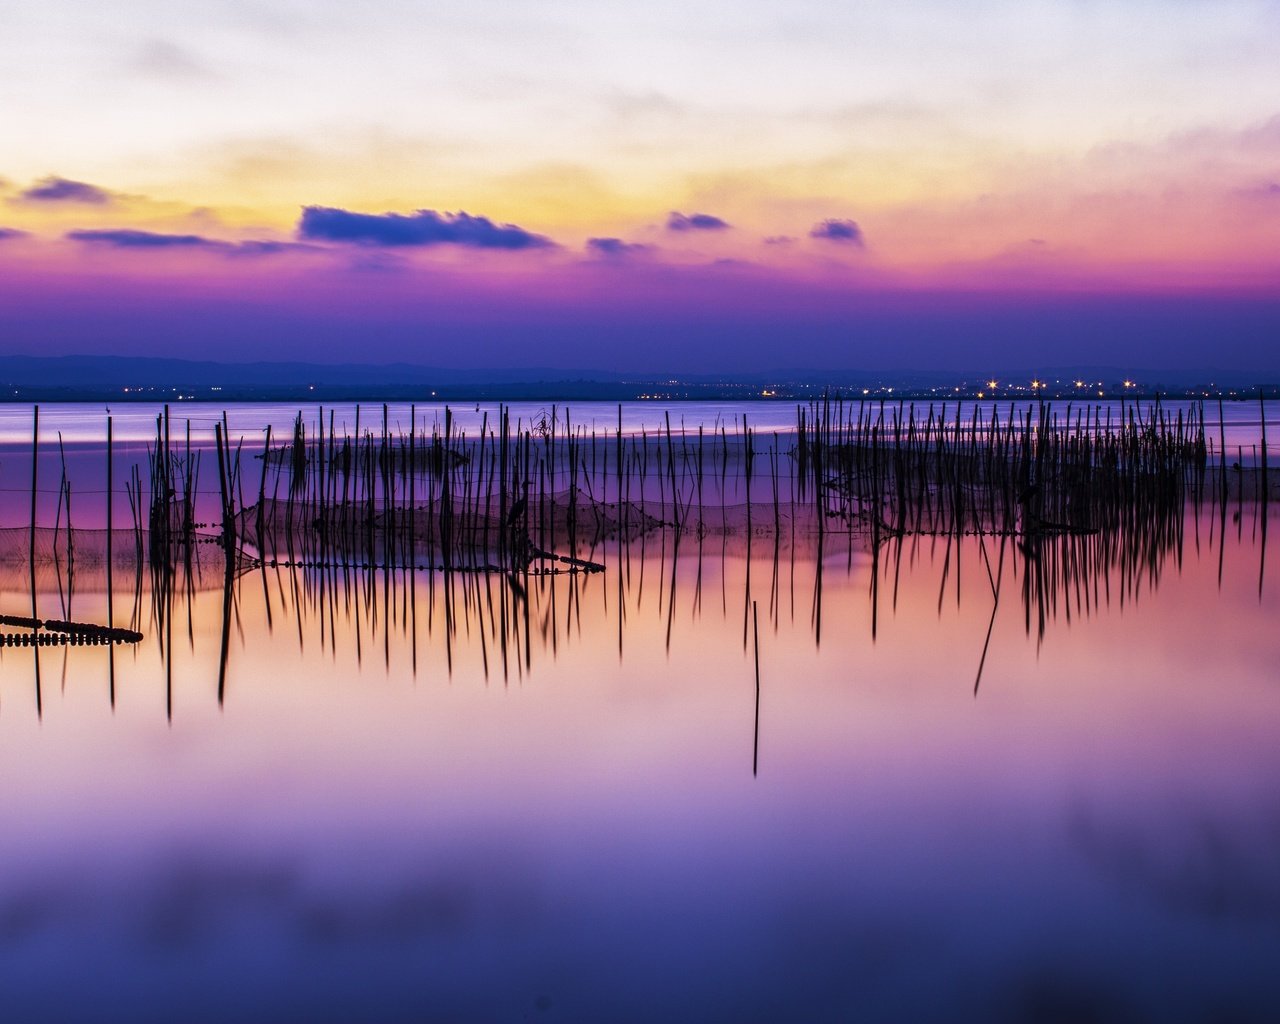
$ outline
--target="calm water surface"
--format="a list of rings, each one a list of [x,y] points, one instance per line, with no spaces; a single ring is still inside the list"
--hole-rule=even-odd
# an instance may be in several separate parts
[[[832,535],[820,551],[710,537],[676,551],[660,536],[603,552],[604,574],[531,577],[256,569],[237,576],[227,598],[217,571],[178,587],[170,608],[116,580],[115,620],[137,613],[141,645],[107,648],[0,649],[0,989],[12,1020],[833,1021],[863,1020],[1128,1021],[1277,1020],[1280,1011],[1280,643],[1276,629],[1275,506],[1188,509],[1182,543],[1139,565],[1062,568],[1044,591],[1024,588],[1029,562],[1000,538],[905,538],[874,554],[864,539]],[[103,583],[86,570],[73,598],[75,619],[106,622]],[[0,574],[0,613],[29,611],[28,581]],[[42,581],[41,615],[65,613],[65,593]],[[23,505],[9,500],[5,525],[25,525]]]
[[[397,401],[386,405],[392,430],[406,430],[414,417],[419,427],[436,425],[443,432],[447,408],[456,429],[475,437],[483,425],[494,428],[502,408],[508,409],[513,429],[554,420],[559,431],[569,426],[611,435],[617,428],[621,411],[623,433],[665,432],[669,420],[673,431],[736,429],[746,416],[750,427],[763,434],[795,430],[797,403],[784,401],[591,403],[587,402],[438,403],[428,401],[414,405]],[[66,443],[101,444],[107,415],[112,415],[117,442],[143,444],[154,439],[156,418],[165,408],[162,404],[138,402],[110,406],[81,403],[51,403],[40,407],[44,443],[56,443],[59,432]],[[269,423],[277,440],[289,435],[300,407],[295,403],[215,403],[191,401],[170,403],[174,424],[190,422],[195,441],[209,444],[215,423],[226,415],[232,437],[245,437],[247,446],[260,441]],[[1225,401],[1221,420],[1229,453],[1259,443],[1263,416],[1257,401]],[[383,403],[339,403],[302,409],[312,433],[322,407],[327,425],[330,415],[338,432],[355,430],[358,415],[362,430],[381,428]],[[1087,412],[1105,422],[1108,416],[1118,422],[1122,413],[1134,409],[1150,412],[1152,401],[1095,400],[1070,403],[1062,400],[1045,403],[1065,420]],[[32,435],[32,406],[0,403],[0,446],[28,446]],[[1010,409],[1022,415],[1039,403],[964,399],[944,403],[948,421],[958,415],[967,423],[976,410],[986,419],[994,408],[1006,423]],[[1280,442],[1280,402],[1268,401],[1263,405],[1272,452]],[[1160,407],[1173,417],[1187,413],[1193,402],[1163,400]],[[944,401],[908,401],[922,420],[930,408],[942,414]],[[1218,442],[1217,403],[1204,403],[1212,441]],[[879,408],[881,402],[868,400],[867,408]],[[898,402],[883,403],[891,411]]]

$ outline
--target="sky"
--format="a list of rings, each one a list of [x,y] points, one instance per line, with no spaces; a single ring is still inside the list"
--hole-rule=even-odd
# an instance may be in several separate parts
[[[321,0],[124,0],[97,6],[74,0],[0,1],[0,354],[158,354],[210,359],[297,359],[624,370],[931,368],[1103,364],[1280,372],[1280,1],[1253,0],[863,0],[655,0],[643,5],[600,0],[367,0],[359,5]]]

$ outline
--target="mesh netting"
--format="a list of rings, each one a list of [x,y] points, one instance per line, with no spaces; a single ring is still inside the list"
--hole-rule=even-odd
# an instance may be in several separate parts
[[[136,573],[149,571],[151,565],[150,535],[123,529],[74,529],[37,527],[34,532],[28,527],[0,528],[0,567],[5,589],[22,590],[30,587],[33,564],[36,589],[43,591],[67,589],[69,576],[76,591],[102,591],[106,589],[108,536],[110,532],[113,584],[118,587]],[[201,534],[195,536],[193,544],[174,549],[169,565],[184,572],[184,580],[197,589],[214,589],[222,586],[226,571],[226,556],[216,537]],[[237,563],[235,571],[243,571],[245,564]]]

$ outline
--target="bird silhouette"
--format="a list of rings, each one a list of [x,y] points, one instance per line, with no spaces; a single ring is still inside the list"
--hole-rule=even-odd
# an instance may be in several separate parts
[[[506,525],[508,529],[515,530],[527,512],[528,506],[528,490],[530,486],[530,481],[526,480],[522,482],[522,496],[515,501],[507,512]]]

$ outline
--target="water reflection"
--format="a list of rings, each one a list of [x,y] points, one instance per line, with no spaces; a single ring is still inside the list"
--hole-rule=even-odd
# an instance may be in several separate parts
[[[31,576],[25,546],[3,577],[3,611],[30,609],[141,630],[138,645],[0,648],[0,812],[0,979],[13,1012],[25,1020],[974,1020],[1271,1020],[1277,1015],[1280,893],[1280,698],[1274,683],[1276,569],[1264,546],[1273,506],[1223,493],[1215,478],[1138,533],[943,534],[855,528],[836,516],[817,526],[767,502],[750,530],[724,530],[725,517],[583,545],[605,572],[428,570],[228,560],[220,544],[198,545],[164,573],[130,570],[111,580],[89,537],[75,537],[74,577],[67,574],[65,529]]]
[[[899,531],[874,538],[857,529],[795,530],[804,510],[789,509],[774,523],[746,530],[661,530],[585,547],[586,561],[606,568],[599,575],[556,566],[511,571],[487,565],[465,571],[273,562],[227,553],[214,537],[186,549],[184,559],[167,564],[140,562],[129,551],[118,557],[114,587],[104,551],[105,530],[10,530],[15,542],[35,538],[39,555],[34,578],[25,557],[4,562],[6,607],[19,607],[29,594],[35,608],[100,617],[118,632],[138,631],[146,637],[131,662],[152,658],[163,667],[170,714],[176,656],[210,666],[219,705],[226,698],[229,662],[292,643],[298,656],[352,657],[357,670],[377,663],[385,673],[474,673],[485,682],[519,683],[572,645],[618,662],[655,627],[664,651],[704,629],[709,618],[738,623],[740,651],[755,651],[760,621],[791,650],[806,642],[819,650],[831,631],[863,630],[873,644],[886,626],[934,630],[947,613],[984,616],[973,634],[977,694],[1000,616],[1016,619],[1039,650],[1053,630],[1123,609],[1156,591],[1167,573],[1215,571],[1204,598],[1223,590],[1228,564],[1251,559],[1258,602],[1266,600],[1268,523],[1275,506],[1205,499],[1136,529],[1085,533],[926,535]],[[931,589],[932,615],[898,608],[905,592]],[[32,646],[32,671],[59,654]],[[136,541],[127,531],[117,531],[117,552]],[[101,653],[113,666],[119,650],[112,644]],[[22,655],[0,648],[15,669]],[[217,637],[212,646],[196,643],[203,634]],[[32,637],[7,633],[10,645]]]

